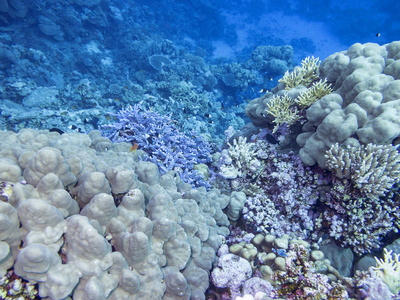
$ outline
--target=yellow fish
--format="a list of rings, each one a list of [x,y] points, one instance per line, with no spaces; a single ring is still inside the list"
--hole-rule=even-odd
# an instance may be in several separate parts
[[[138,148],[138,144],[135,142],[131,148],[130,146],[130,152],[134,152],[135,153]]]

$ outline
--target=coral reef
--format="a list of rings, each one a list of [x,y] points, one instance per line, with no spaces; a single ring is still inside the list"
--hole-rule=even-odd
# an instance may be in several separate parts
[[[250,226],[255,226],[257,231],[279,235],[286,233],[304,237],[308,236],[313,227],[313,221],[309,214],[309,210],[316,203],[319,194],[316,188],[324,183],[322,174],[315,173],[301,162],[298,156],[292,153],[284,154],[279,154],[273,145],[268,144],[265,140],[259,139],[254,142],[248,142],[242,137],[232,143],[228,149],[224,149],[220,154],[214,156],[214,160],[219,169],[219,175],[226,179],[215,184],[225,190],[241,190],[248,196],[243,209],[243,217]]]
[[[202,188],[196,190],[182,181],[176,172],[170,171],[161,176],[156,165],[150,162],[138,161],[137,156],[131,151],[129,143],[112,143],[97,131],[88,135],[76,133],[71,134],[25,129],[17,133],[1,132],[1,159],[8,164],[2,164],[3,195],[0,204],[0,233],[2,254],[0,268],[3,274],[13,265],[15,274],[33,284],[38,284],[38,295],[43,298],[62,299],[70,296],[74,299],[159,299],[163,297],[185,299],[193,298],[203,299],[208,285],[208,277],[223,237],[228,234],[229,219],[223,212],[232,198],[215,189],[208,191]]]
[[[342,247],[351,247],[354,252],[359,255],[370,252],[380,247],[380,240],[390,232],[398,232],[400,225],[400,215],[396,208],[399,203],[396,188],[398,181],[399,154],[396,148],[390,145],[370,145],[358,147],[340,147],[335,143],[327,153],[327,167],[333,171],[332,187],[323,198],[327,206],[316,221],[316,229],[328,228],[329,235],[339,242]]]
[[[293,244],[289,249],[285,258],[285,271],[276,271],[273,276],[273,279],[280,285],[275,294],[282,296],[286,296],[286,299],[316,299],[346,299],[349,297],[345,287],[340,282],[330,284],[327,276],[316,272],[313,268],[313,263],[307,260],[308,255],[307,251],[303,245]]]
[[[399,84],[399,77],[397,72],[398,48],[399,41],[382,46],[371,43],[363,44],[355,44],[346,51],[333,54],[323,61],[320,67],[320,76],[332,84],[334,92],[317,101],[307,110],[306,115],[308,122],[303,128],[303,133],[298,136],[297,141],[302,148],[300,154],[302,161],[309,165],[317,163],[322,167],[326,168],[326,162],[325,153],[333,144],[358,146],[371,143],[378,144],[390,144],[400,133],[397,115],[399,114],[398,103],[399,97],[397,92]]]
[[[328,150],[326,156],[327,160],[326,164],[329,170],[331,170],[338,179],[347,179],[351,181],[355,188],[359,189],[362,194],[370,198],[377,198],[384,195],[396,184],[400,181],[400,156],[396,147],[389,145],[381,145],[369,144],[365,146],[353,147],[349,145],[341,148],[337,142]]]
[[[390,232],[398,232],[400,216],[396,208],[399,204],[398,196],[394,196],[386,199],[382,198],[369,198],[364,195],[354,188],[350,181],[345,179],[339,180],[333,179],[333,188],[325,195],[326,207],[320,215],[315,221],[315,228],[328,231],[329,235],[338,242],[343,247],[350,247],[356,254],[360,255],[374,251],[380,247],[382,238]]]

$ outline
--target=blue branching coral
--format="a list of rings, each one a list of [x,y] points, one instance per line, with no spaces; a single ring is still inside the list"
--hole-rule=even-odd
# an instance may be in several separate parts
[[[170,115],[163,116],[156,112],[149,110],[143,110],[140,103],[136,104],[111,115],[117,119],[116,123],[104,125],[101,128],[102,133],[114,142],[129,142],[133,144],[137,143],[138,149],[145,151],[149,155],[142,158],[148,161],[154,162],[159,168],[162,175],[171,170],[177,171],[183,181],[194,186],[204,186],[209,188],[210,184],[206,181],[204,175],[194,169],[195,165],[208,163],[211,159],[211,144],[192,130],[188,135],[178,129]]]

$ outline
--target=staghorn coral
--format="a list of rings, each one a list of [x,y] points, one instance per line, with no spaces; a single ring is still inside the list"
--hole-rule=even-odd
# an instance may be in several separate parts
[[[374,268],[372,268],[383,281],[385,283],[386,283],[392,293],[397,294],[400,292],[400,254],[394,253],[393,254],[393,250],[388,251],[385,247],[384,250],[384,259],[378,259],[376,256],[375,259],[378,265]]]
[[[396,147],[389,145],[381,145],[369,144],[365,146],[357,147],[340,147],[336,142],[326,153],[327,162],[326,164],[329,170],[333,171],[336,177],[349,179],[358,190],[367,197],[376,198],[380,196],[384,196],[392,187],[392,186],[400,181],[400,156]]]
[[[273,116],[275,120],[271,121],[275,124],[273,131],[274,134],[281,125],[285,123],[290,126],[297,122],[300,118],[299,111],[296,105],[296,101],[290,97],[286,93],[282,96],[274,95],[267,104],[267,109],[265,112]]]
[[[129,142],[133,144],[137,144],[139,149],[144,151],[149,155],[142,157],[145,160],[154,162],[160,169],[162,175],[172,170],[178,172],[182,180],[193,185],[211,187],[202,174],[194,169],[194,165],[210,162],[211,145],[204,138],[193,131],[187,134],[179,130],[170,116],[163,116],[158,113],[153,111],[143,110],[140,102],[133,107],[129,107],[116,114],[112,114],[118,121],[115,123],[101,126],[102,133],[115,142]]]
[[[300,85],[304,86],[309,87],[312,82],[319,79],[319,70],[320,62],[319,58],[311,57],[307,57],[301,62],[301,67],[295,68],[292,72],[286,71],[285,75],[278,81],[285,84],[285,89],[289,90]]]
[[[303,92],[301,92],[299,96],[295,99],[295,102],[301,107],[306,108],[310,106],[317,101],[323,97],[329,94],[333,91],[331,87],[331,84],[327,83],[327,79],[325,78],[324,80],[320,79],[319,81],[313,83],[308,89]]]

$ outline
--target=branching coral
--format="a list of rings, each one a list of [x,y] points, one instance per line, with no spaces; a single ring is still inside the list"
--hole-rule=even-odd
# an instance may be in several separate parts
[[[328,168],[335,173],[332,179],[332,188],[326,195],[325,199],[328,207],[320,216],[316,223],[316,228],[329,228],[329,234],[344,247],[351,247],[356,254],[368,253],[380,247],[380,240],[389,232],[398,232],[400,225],[400,214],[397,209],[399,202],[398,192],[391,188],[400,181],[400,158],[397,148],[390,145],[378,145],[370,144],[359,147],[341,147],[335,143],[327,152],[326,156]]]
[[[211,145],[202,137],[193,132],[186,134],[180,131],[170,116],[163,116],[156,112],[141,109],[141,102],[132,107],[122,110],[118,113],[112,115],[119,121],[115,123],[101,126],[103,133],[114,142],[127,142],[136,143],[139,149],[145,151],[149,156],[144,157],[143,159],[156,163],[162,175],[171,170],[177,171],[180,175],[183,181],[194,185],[210,187],[209,183],[205,181],[201,173],[193,169],[195,165],[210,162]]]
[[[317,81],[319,82],[314,82],[311,87],[306,90],[299,95],[296,99],[295,102],[301,107],[306,108],[310,106],[317,101],[323,97],[329,94],[333,91],[331,87],[331,84],[327,83],[327,79],[321,80]]]
[[[315,224],[316,229],[327,229],[330,236],[336,240],[343,247],[350,247],[355,253],[359,255],[379,249],[381,238],[391,232],[397,232],[400,228],[400,211],[397,209],[400,204],[400,198],[397,190],[393,190],[385,197],[366,197],[350,180],[333,177],[331,190],[327,192],[324,198],[327,206],[316,221]]]
[[[288,71],[279,81],[285,83],[287,91],[300,85],[307,87],[305,91],[301,92],[295,99],[291,98],[286,92],[283,96],[279,95],[275,95],[266,103],[265,114],[271,114],[274,118],[273,123],[275,124],[273,132],[276,132],[280,125],[285,123],[290,126],[296,123],[301,117],[301,112],[323,97],[333,92],[331,86],[326,79],[317,81],[319,72],[319,59],[307,57],[306,59],[302,61],[302,66],[289,73]]]
[[[326,165],[330,170],[334,172],[336,177],[350,179],[352,182],[365,196],[373,198],[385,195],[386,192],[392,188],[392,186],[400,181],[400,156],[396,147],[389,145],[382,145],[368,144],[367,146],[355,147],[340,147],[337,142],[328,150],[326,155],[327,161]]]
[[[333,238],[343,247],[350,247],[356,254],[360,255],[364,253],[368,253],[379,248],[381,238],[391,231],[398,231],[397,225],[399,218],[399,214],[395,208],[399,203],[389,199],[385,201],[374,200],[364,197],[358,192],[353,190],[347,180],[341,182],[333,182],[333,189],[326,196],[327,206],[315,222],[316,229],[328,229],[329,235]]]
[[[319,58],[315,58],[313,57],[308,57],[303,60],[300,68],[295,68],[292,72],[286,71],[285,75],[278,81],[285,84],[285,88],[288,90],[295,87],[301,85],[309,87],[312,82],[319,79],[319,70],[320,62]]]
[[[394,253],[393,254],[393,250],[388,251],[385,247],[384,250],[384,259],[379,259],[375,257],[377,263],[377,267],[373,268],[373,269],[377,274],[388,286],[391,292],[397,295],[400,291],[400,254]]]
[[[267,104],[267,108],[266,113],[271,114],[274,118],[273,123],[275,123],[274,130],[273,128],[273,133],[275,133],[281,125],[285,123],[290,126],[297,122],[300,118],[299,111],[296,105],[296,101],[288,96],[288,94],[284,94],[284,96],[280,96],[274,95],[271,99]]]

